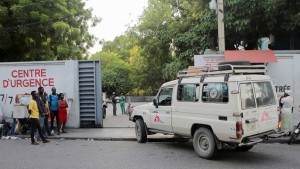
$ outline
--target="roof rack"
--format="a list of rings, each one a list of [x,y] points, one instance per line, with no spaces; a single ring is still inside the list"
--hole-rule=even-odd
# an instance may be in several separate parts
[[[264,65],[239,65],[223,64],[225,65],[220,65],[208,67],[189,67],[188,70],[179,71],[177,77],[178,78],[185,78],[189,77],[214,75],[220,75],[224,74],[224,75],[228,74],[227,76],[230,74],[265,74],[266,72],[266,66]]]

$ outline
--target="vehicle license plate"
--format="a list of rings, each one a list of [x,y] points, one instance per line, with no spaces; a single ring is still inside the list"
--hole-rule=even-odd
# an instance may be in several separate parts
[[[251,123],[247,125],[247,131],[257,130],[256,129],[256,123]]]

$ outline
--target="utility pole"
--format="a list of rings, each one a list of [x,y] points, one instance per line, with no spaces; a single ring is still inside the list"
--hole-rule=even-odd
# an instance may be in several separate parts
[[[218,25],[218,42],[219,52],[222,52],[222,54],[225,50],[225,36],[224,19],[224,0],[217,0],[217,9]]]

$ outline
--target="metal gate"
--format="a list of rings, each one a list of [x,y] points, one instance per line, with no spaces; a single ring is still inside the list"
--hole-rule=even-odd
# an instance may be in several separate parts
[[[101,69],[101,66],[100,61],[78,61],[79,83],[79,100],[80,122],[80,127],[103,127],[102,103]]]

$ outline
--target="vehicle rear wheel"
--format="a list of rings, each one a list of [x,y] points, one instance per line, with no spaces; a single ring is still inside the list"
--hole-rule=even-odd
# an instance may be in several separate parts
[[[106,108],[104,106],[102,109],[103,117],[104,120],[106,117]]]
[[[253,148],[255,146],[253,145],[251,146],[241,146],[235,147],[236,151],[241,152],[246,152]]]
[[[215,154],[217,150],[215,141],[214,137],[212,133],[209,129],[205,128],[199,128],[195,133],[193,139],[193,145],[194,149],[198,156],[205,159],[209,159],[213,157]]]
[[[143,120],[142,119],[138,119],[136,120],[135,129],[136,137],[138,142],[141,143],[145,143],[147,139],[147,136],[145,124]]]

